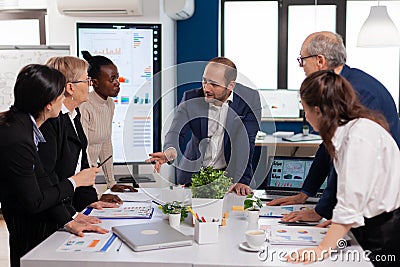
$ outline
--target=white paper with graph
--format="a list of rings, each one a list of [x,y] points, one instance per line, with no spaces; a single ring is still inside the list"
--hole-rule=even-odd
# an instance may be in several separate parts
[[[153,208],[151,202],[125,202],[121,207],[117,208],[104,208],[100,210],[88,208],[83,214],[96,217],[102,219],[151,219],[153,212]]]
[[[313,209],[316,206],[313,204],[302,204],[300,205],[296,205],[276,206],[263,206],[260,211],[260,217],[271,217],[280,218],[284,216],[284,215],[294,211],[307,210]]]

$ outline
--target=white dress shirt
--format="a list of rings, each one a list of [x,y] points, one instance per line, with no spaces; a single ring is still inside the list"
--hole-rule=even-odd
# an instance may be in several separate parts
[[[368,119],[361,118],[351,121],[343,126],[338,127],[332,139],[333,144],[335,148],[336,157],[334,164],[338,176],[337,193],[337,198],[338,202],[333,211],[332,221],[336,223],[345,224],[352,224],[353,227],[364,226],[364,217],[371,218],[385,212],[390,212],[400,207],[400,151],[394,140],[388,132],[376,123]]]
[[[209,103],[208,118],[208,143],[202,163],[203,167],[213,166],[215,170],[216,169],[223,169],[227,167],[227,165],[224,154],[224,137],[226,121],[228,111],[229,107],[229,101],[233,102],[233,91],[225,102],[220,106],[218,106],[213,103]]]

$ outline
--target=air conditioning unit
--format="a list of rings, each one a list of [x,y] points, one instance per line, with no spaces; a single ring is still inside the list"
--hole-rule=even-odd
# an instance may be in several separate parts
[[[57,0],[57,6],[60,13],[65,15],[72,16],[77,16],[81,17],[86,16],[137,16],[142,15],[142,0]]]
[[[184,20],[189,18],[193,15],[195,7],[194,0],[164,0],[164,10],[167,15],[173,19],[178,20]]]

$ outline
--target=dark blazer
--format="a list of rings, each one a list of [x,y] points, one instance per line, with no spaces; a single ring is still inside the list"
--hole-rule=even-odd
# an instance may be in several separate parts
[[[53,216],[46,213],[51,209],[57,207],[63,208],[61,203],[68,200],[73,194],[73,187],[70,181],[66,180],[58,184],[53,185],[43,168],[33,138],[33,123],[28,114],[21,112],[13,113],[15,118],[6,125],[0,126],[0,197],[2,212],[10,234],[10,258],[12,267],[19,266],[19,258],[42,241],[53,232],[57,229],[57,225],[64,225],[72,219],[68,211],[62,216]]]
[[[233,177],[234,182],[249,184],[253,176],[252,161],[255,143],[255,139],[259,126],[261,115],[261,105],[259,95],[257,91],[237,83],[233,91],[233,101],[229,103],[229,107],[225,126],[224,143],[224,154],[227,165],[227,169],[228,176]],[[178,108],[170,128],[165,138],[164,146],[164,150],[169,147],[173,147],[177,149],[179,155],[189,133],[191,133],[191,137],[179,162],[177,172],[178,183],[183,184],[190,183],[192,174],[200,170],[208,141],[208,113],[209,103],[205,102],[203,88],[190,90],[185,92],[181,103]]]
[[[82,151],[81,170],[89,167],[86,151],[87,145],[87,140],[80,121],[80,116],[79,109],[76,109],[78,115],[74,118],[74,122],[76,129],[76,133],[68,114],[61,114],[56,118],[48,119],[40,128],[47,142],[39,144],[39,154],[45,170],[49,175],[54,185],[74,175],[78,161],[80,152]],[[98,200],[95,188],[91,186],[85,186],[83,187],[77,187],[74,194],[73,201],[66,205],[71,214],[82,210],[88,205]]]

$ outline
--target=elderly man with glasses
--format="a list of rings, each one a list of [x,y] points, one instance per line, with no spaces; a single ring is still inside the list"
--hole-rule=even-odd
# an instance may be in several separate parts
[[[389,92],[378,80],[361,70],[355,68],[351,68],[345,64],[346,60],[346,50],[341,36],[335,33],[329,32],[317,32],[308,36],[303,43],[298,60],[299,66],[303,68],[306,76],[307,76],[319,70],[331,70],[347,79],[358,94],[360,100],[363,105],[382,114],[388,122],[390,127],[390,132],[400,148],[400,125],[398,113],[393,99]],[[303,185],[301,193],[293,196],[277,199],[270,202],[269,205],[287,205],[304,203],[309,196],[314,196],[328,175],[328,184],[321,199],[315,209],[289,213],[282,219],[285,221],[318,221],[323,217],[331,220],[334,208],[337,202],[336,196],[337,176],[330,157],[325,149],[322,143],[317,152],[307,177]]]
[[[211,166],[215,169],[226,170],[228,175],[234,179],[234,186],[230,189],[240,195],[248,195],[251,191],[249,184],[253,176],[252,161],[256,135],[259,128],[261,113],[261,106],[258,92],[235,82],[237,75],[236,65],[230,60],[219,56],[209,61],[204,71],[202,79],[202,88],[185,91],[182,102],[178,107],[173,121],[165,139],[163,152],[152,153],[147,161],[155,163],[155,170],[159,171],[162,164],[171,162],[177,158],[187,135],[191,132],[191,137],[182,156],[179,156],[180,160],[177,166],[177,183],[190,185],[192,174],[199,172],[200,168]]]

